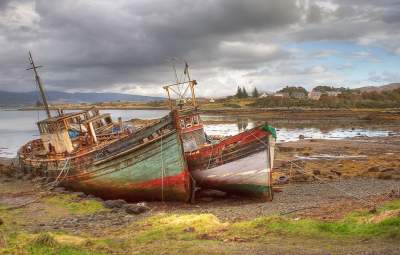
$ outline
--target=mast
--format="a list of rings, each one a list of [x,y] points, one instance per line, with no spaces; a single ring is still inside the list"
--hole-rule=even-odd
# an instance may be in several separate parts
[[[197,84],[196,80],[191,80],[190,77],[189,70],[189,66],[187,62],[185,60],[184,76],[184,80],[180,82],[177,78],[177,82],[173,84],[167,85],[163,87],[166,90],[170,107],[171,111],[172,109],[173,111],[174,107],[173,101],[171,96],[172,94],[178,96],[178,98],[179,102],[183,102],[185,99],[186,93],[190,90],[191,103],[191,107],[195,109],[197,109],[197,105],[195,93],[195,85],[198,85]],[[173,67],[175,74],[176,79],[177,77],[176,70],[174,64]],[[181,84],[183,87],[183,92],[180,88]],[[186,78],[187,76],[187,82],[186,80],[185,82]],[[181,109],[184,106],[182,105]]]
[[[48,118],[51,118],[51,114],[49,108],[45,92],[41,82],[41,80],[38,74],[37,69],[37,68],[41,68],[43,66],[36,66],[34,62],[30,50],[29,53],[29,60],[32,67],[25,70],[33,70],[35,75],[35,79],[40,91],[43,103],[47,114]]]

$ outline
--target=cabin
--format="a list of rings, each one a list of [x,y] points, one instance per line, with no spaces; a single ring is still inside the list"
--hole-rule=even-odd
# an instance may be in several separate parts
[[[194,80],[190,80],[188,76],[188,81],[180,82],[179,83],[165,86],[164,87],[167,93],[170,106],[170,110],[173,112],[177,127],[182,139],[184,152],[189,152],[194,151],[198,149],[207,143],[206,134],[205,136],[204,127],[198,110],[194,87],[198,83]],[[190,91],[191,95],[186,99],[185,96],[186,91]],[[171,94],[173,93],[178,96],[178,99],[172,99]],[[180,90],[175,88],[182,85],[186,86]],[[184,93],[179,92],[182,90]]]
[[[194,110],[180,110],[177,117],[178,125],[178,130],[180,130],[181,135],[183,144],[184,152],[188,152],[196,150],[200,147],[206,143],[206,139],[204,131],[202,122],[198,111],[193,109]]]
[[[72,113],[65,114],[60,111],[58,116],[49,118],[38,122],[37,124],[40,134],[40,138],[43,146],[46,153],[50,153],[59,154],[64,153],[68,154],[80,149],[82,145],[97,144],[98,142],[98,135],[105,132],[112,132],[113,122],[110,114],[100,114],[96,108],[88,110]]]

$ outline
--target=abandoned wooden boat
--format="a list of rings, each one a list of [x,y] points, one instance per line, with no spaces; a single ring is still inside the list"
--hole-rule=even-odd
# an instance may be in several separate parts
[[[225,139],[217,143],[201,147],[197,150],[186,153],[186,157],[191,174],[196,181],[197,185],[203,188],[220,190],[241,195],[246,195],[263,198],[271,200],[273,198],[272,183],[272,172],[273,164],[275,139],[271,127],[267,125],[262,125]]]
[[[113,123],[110,114],[101,114],[96,109],[64,114],[61,110],[58,116],[51,117],[44,91],[34,63],[30,54],[30,61],[35,74],[36,81],[40,89],[48,118],[37,123],[41,138],[26,143],[18,152],[18,157],[22,169],[33,174],[47,177],[54,184],[58,184],[72,189],[99,196],[106,199],[122,198],[131,201],[154,200],[173,200],[188,201],[191,197],[192,188],[181,140],[181,134],[177,132],[175,115],[171,113],[150,126],[134,131],[123,127],[122,122]]]
[[[171,111],[176,111],[178,124],[177,128],[182,137],[183,145],[190,173],[195,181],[196,186],[205,189],[214,189],[236,194],[261,198],[267,200],[272,200],[273,196],[272,183],[272,173],[274,154],[274,150],[276,135],[275,129],[266,124],[256,127],[220,141],[213,143],[207,139],[200,116],[196,100],[194,88],[197,83],[195,80],[191,80],[186,66],[184,74],[188,81],[180,82],[164,87],[169,98]],[[172,99],[171,94],[177,96],[176,105]],[[190,91],[190,98],[185,98],[188,91]],[[175,88],[182,85],[182,88]]]

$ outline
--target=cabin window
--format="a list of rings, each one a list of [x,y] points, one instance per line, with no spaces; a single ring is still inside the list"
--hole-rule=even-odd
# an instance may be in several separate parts
[[[40,134],[41,133],[45,133],[45,130],[42,123],[39,123],[38,126]]]
[[[199,124],[199,120],[198,116],[193,116],[193,123],[194,125],[198,125]]]
[[[40,132],[43,133],[48,133],[48,129],[46,124],[45,123],[41,123],[39,126]]]
[[[185,117],[185,120],[186,128],[192,127],[192,118],[190,117]]]

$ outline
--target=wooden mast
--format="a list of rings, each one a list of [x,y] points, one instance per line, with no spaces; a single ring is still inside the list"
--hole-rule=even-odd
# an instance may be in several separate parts
[[[191,97],[191,103],[193,107],[193,108],[197,109],[197,105],[195,92],[195,88],[194,88],[197,83],[196,80],[191,80],[189,72],[189,66],[187,62],[185,60],[185,66],[184,71],[185,79],[187,76],[188,80],[186,81],[179,81],[176,71],[175,65],[173,65],[173,70],[174,70],[177,81],[176,83],[164,86],[163,88],[166,90],[168,98],[170,109],[173,110],[174,106],[171,96],[171,91],[172,93],[178,96],[178,100],[183,101],[188,90],[190,89]],[[183,88],[183,91],[181,91],[179,86],[181,85],[185,85],[187,84],[188,85]]]
[[[47,114],[48,118],[51,118],[51,114],[49,108],[45,92],[41,82],[40,78],[36,69],[42,67],[43,66],[36,66],[34,62],[30,50],[29,52],[29,60],[32,67],[25,70],[33,70],[35,75],[35,79],[40,91],[43,103]]]

